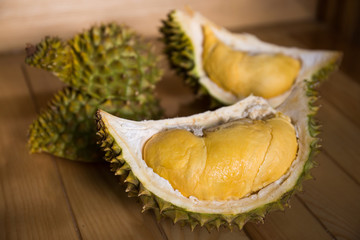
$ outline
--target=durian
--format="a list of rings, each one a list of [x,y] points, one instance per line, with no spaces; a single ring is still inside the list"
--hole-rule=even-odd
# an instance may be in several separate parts
[[[161,110],[157,100],[154,95],[155,84],[160,80],[162,73],[158,67],[158,58],[152,51],[150,45],[144,42],[140,37],[127,27],[112,23],[105,25],[95,26],[67,41],[54,37],[47,37],[41,42],[35,46],[28,46],[27,51],[28,55],[26,59],[26,64],[52,72],[68,86],[55,95],[48,105],[30,127],[29,145],[31,152],[46,152],[72,160],[93,161],[101,159],[101,152],[97,147],[95,138],[96,128],[94,116],[97,109],[101,108],[115,115],[134,120],[153,119],[160,118]]]
[[[316,69],[310,59],[320,58],[332,61],[339,57],[336,53],[328,51],[310,51],[294,48],[287,48],[263,42],[254,36],[246,33],[236,34],[216,25],[198,13],[190,10],[186,12],[175,10],[169,13],[160,30],[162,32],[165,45],[165,51],[172,67],[192,86],[201,94],[209,94],[215,101],[224,104],[232,104],[250,95],[260,96],[268,100],[273,107],[279,106],[289,95],[298,82],[304,81],[308,72],[318,72],[322,66],[318,64]]]
[[[163,120],[133,121],[116,117],[102,110],[97,111],[98,143],[105,152],[105,159],[111,164],[111,168],[124,182],[129,196],[138,196],[143,204],[143,210],[152,209],[158,218],[167,217],[182,224],[188,225],[193,229],[197,226],[204,226],[208,229],[224,227],[232,228],[236,226],[241,229],[247,221],[262,221],[266,214],[271,211],[285,208],[291,195],[297,190],[301,190],[302,181],[311,178],[310,170],[314,165],[313,158],[320,146],[318,136],[319,126],[314,117],[318,108],[315,103],[318,97],[317,88],[340,63],[341,53],[329,51],[313,51],[282,47],[262,42],[255,37],[247,34],[233,35],[210,24],[212,30],[218,38],[228,45],[259,56],[279,55],[286,60],[294,63],[297,76],[287,91],[276,97],[247,96],[236,97],[217,87],[207,76],[199,63],[201,59],[201,40],[193,43],[192,37],[198,40],[203,38],[200,23],[209,23],[198,14],[189,15],[175,10],[164,23],[163,30],[171,63],[178,71],[193,82],[203,84],[209,92],[221,101],[232,105],[190,116]]]

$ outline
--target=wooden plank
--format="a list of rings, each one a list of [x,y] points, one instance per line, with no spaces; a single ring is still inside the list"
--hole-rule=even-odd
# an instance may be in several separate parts
[[[58,160],[60,171],[63,177],[65,186],[79,226],[81,234],[84,239],[137,239],[141,240],[146,239],[162,239],[162,235],[157,226],[155,217],[149,212],[141,213],[142,206],[139,203],[136,198],[128,198],[124,188],[120,185],[117,177],[111,172],[108,163],[94,164],[79,163],[66,160]]]
[[[141,214],[141,205],[134,199],[128,199],[123,188],[120,187],[117,178],[111,173],[108,164],[92,164],[80,163],[54,157],[58,165],[70,203],[79,227],[81,235],[84,239],[161,239],[162,237],[154,218],[150,213]],[[60,89],[63,85],[57,78],[50,74],[38,69],[30,68],[26,68],[29,74],[36,101],[38,102],[39,107],[45,106],[47,101],[50,100],[52,94]]]
[[[341,71],[337,71],[334,75],[330,77],[329,81],[327,81],[321,86],[320,90],[320,94],[323,98],[337,109],[343,115],[350,119],[354,123],[360,128],[360,85]]]
[[[305,194],[299,196],[304,202],[326,227],[336,239],[360,239],[360,203],[360,187],[342,171],[323,153],[316,157],[319,163],[319,167],[314,169],[313,173],[315,177],[315,181],[307,181],[304,185],[304,190]]]
[[[20,64],[23,63],[24,55],[6,55],[0,57],[0,79],[2,86],[0,89],[0,106],[1,110],[0,127],[0,205],[0,239],[78,239],[77,231],[63,191],[63,189],[56,166],[49,156],[45,155],[29,155],[27,147],[27,130],[35,114],[35,109],[23,76],[21,72]]]
[[[332,239],[331,235],[328,234],[321,224],[306,208],[298,199],[297,196],[293,196],[290,202],[291,209],[287,209],[283,212],[275,212],[268,214],[265,220],[264,224],[249,223],[245,225],[245,229],[249,236],[254,240],[258,239],[261,240],[270,239],[268,240],[277,239],[290,239],[294,240],[299,239],[299,240],[308,239]],[[302,195],[299,192],[298,195]]]
[[[50,0],[38,0],[29,2],[25,0],[2,0],[0,11],[0,52],[23,48],[27,42],[36,43],[46,35],[54,35],[64,37],[68,37],[95,23],[114,21],[128,25],[140,33],[146,35],[159,36],[158,29],[160,25],[160,20],[165,18],[167,13],[173,9],[182,9],[187,5],[207,16],[219,25],[229,27],[251,26],[256,25],[282,22],[283,21],[314,20],[317,1],[309,0],[269,0],[265,1],[259,0],[248,1],[228,0],[225,5],[222,0],[200,1],[178,0],[174,1],[158,0],[144,1],[146,0],[128,1],[107,0],[105,4],[99,0],[90,0],[86,2],[67,0],[55,2]]]
[[[323,148],[339,165],[343,167],[346,172],[352,176],[352,178],[356,179],[357,183],[360,183],[360,178],[359,174],[360,170],[360,150],[359,146],[360,138],[360,128],[356,125],[350,121],[335,108],[329,103],[324,99],[323,98],[319,103],[323,106],[321,107],[317,117],[322,125],[322,133],[321,135]]]

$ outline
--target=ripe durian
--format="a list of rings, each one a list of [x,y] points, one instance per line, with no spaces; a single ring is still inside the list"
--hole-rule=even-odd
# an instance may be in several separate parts
[[[179,74],[183,76],[187,83],[195,87],[199,94],[208,94],[216,101],[226,104],[232,104],[250,95],[260,96],[268,100],[273,107],[279,106],[289,95],[298,82],[303,81],[309,72],[315,73],[321,69],[322,65],[315,65],[309,59],[321,58],[326,61],[336,61],[340,54],[329,51],[311,51],[294,48],[287,48],[263,42],[254,36],[246,33],[236,34],[216,25],[198,13],[190,10],[186,12],[175,10],[169,13],[160,30],[163,34],[163,38],[165,45],[165,51],[172,66]]]
[[[121,176],[127,186],[126,190],[130,196],[139,196],[143,203],[143,210],[152,209],[159,218],[166,216],[177,222],[190,225],[193,230],[198,225],[211,229],[223,226],[231,228],[236,226],[241,229],[247,221],[261,221],[268,212],[284,208],[293,192],[300,189],[302,181],[311,177],[309,171],[314,165],[313,157],[320,147],[318,136],[319,128],[314,116],[318,108],[315,104],[317,97],[316,87],[337,67],[335,62],[325,65],[322,58],[316,57],[311,60],[317,70],[320,64],[322,69],[315,73],[307,72],[304,81],[300,81],[281,105],[274,109],[264,98],[250,96],[232,105],[192,116],[153,121],[131,121],[113,116],[102,110],[97,111],[98,142],[105,152],[105,159],[111,163],[112,171]],[[237,125],[248,129],[238,134],[232,131]],[[272,121],[278,126],[265,126]],[[228,129],[228,132],[216,132],[220,129]],[[213,139],[206,145],[206,137]],[[242,149],[236,141],[246,145]],[[248,159],[255,159],[254,162],[248,163]],[[233,159],[238,155],[244,159]],[[275,128],[281,129],[276,133]],[[200,174],[207,171],[207,175]],[[235,139],[243,137],[248,139]],[[230,156],[230,160],[225,157]]]
[[[112,171],[119,175],[127,186],[126,190],[130,196],[138,196],[143,203],[143,210],[152,209],[159,219],[164,216],[172,219],[174,223],[179,222],[194,229],[197,225],[204,226],[208,229],[224,227],[232,228],[236,226],[241,229],[247,221],[262,221],[268,212],[286,207],[291,196],[296,190],[300,190],[302,181],[311,178],[310,171],[314,164],[313,158],[320,146],[318,136],[319,128],[314,116],[318,108],[315,104],[317,97],[316,87],[337,67],[340,54],[323,54],[307,52],[302,64],[308,66],[308,70],[303,70],[304,81],[297,81],[286,99],[276,108],[272,107],[265,98],[250,96],[232,105],[195,115],[170,119],[137,122],[116,117],[102,110],[97,111],[98,142],[105,152],[105,159],[110,162]],[[258,44],[258,40],[250,38],[254,41]]]
[[[30,127],[29,145],[31,152],[46,152],[72,160],[91,161],[100,160],[101,152],[97,147],[95,138],[96,128],[94,116],[97,109],[101,108],[115,115],[134,120],[153,119],[160,118],[161,110],[157,100],[154,95],[155,84],[160,80],[162,73],[157,66],[159,62],[157,57],[152,53],[150,45],[146,43],[129,28],[112,23],[105,25],[95,26],[67,41],[54,37],[47,37],[41,42],[35,46],[28,46],[27,51],[26,64],[49,71],[69,85],[55,95],[48,105]]]

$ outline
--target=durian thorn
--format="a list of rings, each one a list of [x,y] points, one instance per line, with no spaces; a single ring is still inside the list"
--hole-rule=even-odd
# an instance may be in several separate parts
[[[153,198],[149,197],[150,198],[143,198],[142,200],[144,204],[143,207],[142,212],[144,212],[150,209],[157,209],[157,204]]]
[[[238,226],[239,230],[242,230],[243,227],[247,221],[247,218],[246,217],[242,215],[243,216],[240,216],[237,218],[233,220],[233,224],[234,223]]]
[[[137,187],[139,185],[139,181],[134,175],[132,171],[130,171],[124,182],[126,183],[130,183]]]
[[[214,226],[216,227],[217,231],[219,231],[220,227],[222,224],[222,220],[219,218],[217,218],[217,219],[213,221]]]
[[[175,214],[174,223],[181,221],[185,221],[189,219],[189,218],[188,214],[180,210],[175,210]]]
[[[142,196],[147,196],[151,197],[151,195],[150,191],[146,189],[143,185],[143,184],[140,183],[139,186],[139,191],[138,195],[139,197]]]
[[[191,220],[191,221],[189,222],[190,226],[192,233],[196,227],[199,223],[196,221]]]
[[[137,189],[135,185],[130,183],[127,183],[126,186],[125,192],[129,193],[130,192],[137,192]]]
[[[161,213],[166,210],[171,209],[173,209],[173,205],[170,203],[158,197],[155,197],[155,199],[158,205],[160,212]]]

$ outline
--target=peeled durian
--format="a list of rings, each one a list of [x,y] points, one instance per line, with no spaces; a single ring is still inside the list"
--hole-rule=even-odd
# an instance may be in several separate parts
[[[287,98],[298,82],[303,81],[309,73],[314,74],[327,64],[337,62],[341,54],[330,51],[312,51],[295,48],[287,48],[263,42],[254,36],[246,33],[236,34],[216,25],[198,13],[190,10],[186,12],[178,10],[174,10],[168,14],[168,18],[164,20],[161,30],[165,44],[165,51],[168,56],[171,65],[177,72],[185,78],[186,82],[195,87],[200,94],[208,94],[218,101],[224,104],[232,104],[250,95],[263,97],[274,107],[278,106]],[[315,60],[322,64],[314,64]]]
[[[30,127],[29,145],[31,152],[47,152],[57,156],[73,160],[94,161],[101,159],[101,152],[97,147],[95,138],[96,128],[94,116],[97,109],[101,108],[115,115],[134,120],[153,119],[159,118],[161,114],[161,109],[154,94],[155,84],[160,80],[162,73],[158,67],[158,57],[152,52],[151,47],[129,28],[112,23],[107,25],[95,26],[67,41],[63,41],[58,38],[47,37],[41,42],[35,46],[28,46],[26,64],[52,72],[68,85],[55,96]]]
[[[250,96],[232,105],[195,115],[170,119],[137,122],[116,117],[102,110],[97,111],[98,142],[105,152],[105,159],[111,163],[112,170],[123,179],[127,186],[126,190],[130,196],[138,196],[143,203],[143,210],[152,209],[158,218],[165,216],[170,218],[176,223],[189,224],[192,230],[198,225],[211,229],[223,226],[231,228],[235,226],[242,228],[247,221],[262,221],[268,212],[286,207],[290,197],[296,190],[300,190],[302,181],[311,178],[309,170],[314,166],[313,158],[320,145],[317,137],[319,129],[314,117],[318,108],[314,105],[317,98],[316,88],[337,66],[336,54],[323,54],[307,52],[302,64],[309,67],[302,70],[304,81],[297,81],[284,101],[275,108],[263,97]],[[257,39],[249,38],[258,43]]]

